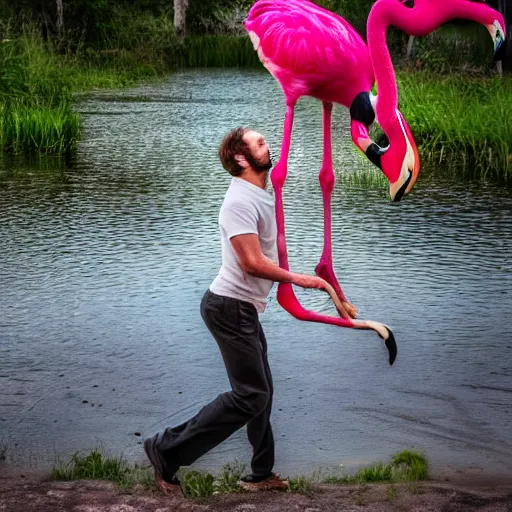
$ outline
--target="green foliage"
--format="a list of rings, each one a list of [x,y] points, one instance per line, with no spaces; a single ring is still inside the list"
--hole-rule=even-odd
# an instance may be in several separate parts
[[[255,0],[190,0],[189,7],[187,13],[187,22],[190,34],[195,35],[242,35],[244,31],[242,23]]]
[[[315,2],[323,7],[340,15],[350,23],[362,34],[366,34],[366,22],[373,3],[374,5],[374,0],[315,0]]]
[[[52,473],[52,479],[65,481],[87,479],[112,481],[116,483],[121,487],[131,487],[137,484],[142,485],[147,488],[152,482],[151,471],[129,466],[124,459],[104,456],[99,450],[94,450],[85,456],[81,456],[75,453],[67,464],[61,464],[53,468]]]
[[[492,41],[486,28],[478,24],[462,25],[448,25],[433,33],[423,38],[415,38],[413,46],[412,60],[416,68],[442,74],[460,73],[484,75],[489,75],[495,67],[493,59],[493,48]]]
[[[41,40],[33,37],[28,26],[25,33],[17,39],[0,43],[0,101],[12,101],[54,107],[70,99],[70,93],[68,85],[60,74],[54,57],[45,47]]]
[[[306,476],[301,475],[296,477],[289,479],[289,491],[293,493],[305,493],[309,492],[313,489],[314,485],[312,479],[306,477]]]
[[[392,460],[393,481],[415,481],[428,479],[428,463],[424,455],[418,452],[410,450],[405,450],[395,455]]]
[[[248,37],[226,36],[195,36],[187,39],[186,43],[184,56],[185,60],[184,65],[190,67],[261,67],[261,64],[249,38]]]
[[[387,463],[379,462],[369,466],[360,469],[353,475],[332,475],[324,479],[326,483],[342,485],[351,485],[369,483],[385,483],[424,480],[428,478],[428,463],[425,457],[421,453],[409,450],[405,450],[393,456],[391,463]]]
[[[462,75],[443,76],[424,73],[407,74],[403,73],[398,75],[400,107],[412,130],[422,161],[456,167],[461,173],[474,173],[483,178],[489,178],[510,180],[512,176],[512,119],[508,112],[512,93],[512,79],[486,78],[472,78]]]
[[[221,470],[220,475],[216,478],[214,483],[215,491],[219,493],[231,493],[240,492],[239,482],[245,470],[245,465],[241,463],[235,462],[233,463],[229,463],[223,466]]]
[[[380,191],[385,191],[388,185],[388,181],[384,174],[372,164],[367,164],[366,157],[361,154],[361,157],[365,165],[364,168],[359,169],[352,172],[345,172],[337,174],[336,178],[345,185],[348,185],[364,189],[374,189]]]
[[[52,153],[61,154],[73,149],[78,139],[80,132],[80,121],[78,115],[71,111],[69,105],[63,104],[57,107],[48,107],[42,106],[32,107],[21,104],[11,103],[5,105],[0,104],[0,147],[16,152],[29,151],[38,151],[42,153]]]
[[[184,496],[187,498],[203,498],[211,495],[215,492],[214,477],[212,474],[204,472],[181,469],[179,472],[179,477]]]

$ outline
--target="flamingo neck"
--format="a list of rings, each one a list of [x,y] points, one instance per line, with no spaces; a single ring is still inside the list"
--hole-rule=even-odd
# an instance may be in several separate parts
[[[378,89],[378,98],[376,108],[377,118],[380,125],[391,140],[393,123],[397,120],[398,94],[396,83],[396,78],[386,39],[387,29],[389,25],[389,17],[385,5],[377,3],[372,9],[369,16],[367,29],[368,45]]]

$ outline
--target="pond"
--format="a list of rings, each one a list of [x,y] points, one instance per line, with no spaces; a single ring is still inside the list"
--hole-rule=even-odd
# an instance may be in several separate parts
[[[168,426],[184,421],[229,385],[218,349],[199,317],[199,302],[221,265],[217,214],[230,179],[219,163],[216,150],[223,135],[237,125],[251,126],[266,136],[276,161],[279,152],[285,106],[279,86],[267,72],[196,70],[177,73],[164,82],[127,90],[96,92],[75,104],[84,121],[84,134],[76,155],[70,159],[46,158],[35,161],[5,156],[0,165],[0,450],[8,467],[47,470],[58,460],[66,461],[76,451],[99,447],[134,462],[144,462],[141,440]],[[273,421],[276,440],[276,469],[287,474],[308,473],[320,467],[343,464],[349,470],[411,447],[424,451],[437,471],[471,470],[512,474],[512,335],[510,329],[512,302],[512,192],[495,185],[443,177],[442,169],[421,174],[413,192],[400,204],[391,204],[383,187],[345,178],[370,168],[356,152],[350,138],[348,113],[339,106],[334,111],[333,152],[338,181],[333,195],[333,248],[335,269],[346,294],[359,310],[359,317],[382,321],[393,327],[399,350],[397,361],[390,368],[382,341],[374,333],[299,322],[278,306],[273,289],[268,308],[261,319],[267,336],[275,386]],[[306,97],[297,106],[285,200],[288,247],[292,271],[312,273],[322,250],[322,201],[317,177],[322,155],[321,105]],[[250,447],[242,429],[198,462],[196,466],[212,470],[231,460],[249,462]],[[306,305],[322,312],[334,312],[329,297],[322,292],[297,291]]]

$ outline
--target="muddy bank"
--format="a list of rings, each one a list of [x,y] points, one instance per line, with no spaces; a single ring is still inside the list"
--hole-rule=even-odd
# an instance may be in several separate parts
[[[305,494],[271,492],[255,494],[241,494],[221,495],[202,500],[170,499],[158,493],[141,489],[121,489],[109,482],[92,481],[54,482],[42,477],[12,475],[0,477],[0,512],[58,512],[62,511],[77,512],[198,512],[245,511],[272,512],[331,512],[346,511],[385,512],[389,511],[418,512],[451,511],[458,512],[477,511],[494,512],[510,512],[512,508],[512,479],[500,481],[495,479],[463,476],[448,480],[396,485],[332,486],[322,485]]]

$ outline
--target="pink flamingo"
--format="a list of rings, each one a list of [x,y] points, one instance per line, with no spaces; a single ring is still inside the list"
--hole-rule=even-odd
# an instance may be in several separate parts
[[[326,287],[341,317],[324,315],[304,309],[298,302],[290,283],[281,283],[278,287],[277,298],[280,305],[297,319],[325,323],[351,328],[375,330],[384,341],[389,352],[389,363],[393,364],[398,351],[392,330],[382,323],[366,320],[355,320],[356,310],[347,300],[333,271],[331,236],[331,196],[335,181],[332,160],[331,137],[331,115],[333,103],[338,103],[350,109],[352,138],[357,147],[384,172],[390,183],[390,196],[393,201],[400,201],[414,187],[420,167],[417,149],[410,130],[398,108],[398,97],[394,72],[386,41],[387,27],[393,25],[413,36],[424,36],[452,18],[469,19],[487,25],[495,44],[495,54],[504,49],[505,34],[503,17],[487,5],[466,0],[377,0],[372,9],[368,21],[368,47],[353,27],[342,18],[306,0],[258,0],[250,10],[245,26],[262,63],[279,82],[286,98],[286,110],[280,159],[271,174],[276,200],[277,241],[279,265],[289,271],[286,243],[282,190],[286,179],[295,104],[301,96],[309,95],[323,102],[323,161],[319,175],[324,207],[324,243],[322,255],[315,271],[328,283]],[[389,141],[387,147],[381,147],[370,139],[368,129],[377,118]],[[369,93],[376,80],[379,88],[378,100]]]

